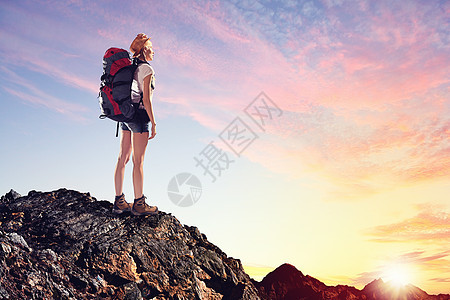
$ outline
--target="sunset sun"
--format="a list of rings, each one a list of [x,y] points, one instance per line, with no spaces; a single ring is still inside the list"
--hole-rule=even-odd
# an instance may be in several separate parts
[[[397,287],[402,287],[409,284],[411,279],[410,277],[410,273],[407,267],[406,266],[397,264],[398,265],[393,265],[388,267],[384,272],[382,276],[382,277],[384,281],[393,285]]]

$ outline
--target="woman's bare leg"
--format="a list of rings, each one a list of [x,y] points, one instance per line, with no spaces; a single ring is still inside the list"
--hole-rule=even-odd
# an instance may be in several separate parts
[[[143,182],[144,184],[143,168],[145,153],[148,142],[149,132],[145,132],[143,133],[132,133],[133,162],[133,183],[134,189],[135,199],[141,198],[143,195]]]
[[[129,160],[131,155],[132,149],[131,136],[131,132],[122,130],[121,132],[120,149],[118,159],[116,166],[114,175],[115,187],[116,196],[122,195],[123,191],[123,186],[125,167]]]

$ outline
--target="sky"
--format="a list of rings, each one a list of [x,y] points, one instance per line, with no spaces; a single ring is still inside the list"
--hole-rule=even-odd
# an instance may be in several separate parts
[[[153,102],[158,136],[149,142],[146,156],[144,191],[151,203],[174,215],[184,224],[195,226],[228,255],[240,259],[248,273],[258,280],[285,261],[329,285],[346,284],[361,288],[375,279],[396,280],[416,285],[431,294],[450,292],[450,1],[377,1],[328,0],[314,1],[176,1],[139,0],[135,1],[12,1],[0,0],[0,99],[3,110],[0,120],[2,177],[0,191],[2,195],[13,189],[25,196],[30,190],[49,191],[64,188],[87,192],[98,199],[112,201],[114,196],[113,173],[119,147],[114,121],[99,119],[98,95],[103,55],[109,47],[128,48],[136,33],[147,33],[153,43],[156,86]],[[182,206],[172,201],[169,182],[183,172],[200,181],[193,205]],[[132,201],[131,165],[127,165],[124,191],[128,200]],[[179,189],[179,195],[190,195],[189,185]]]

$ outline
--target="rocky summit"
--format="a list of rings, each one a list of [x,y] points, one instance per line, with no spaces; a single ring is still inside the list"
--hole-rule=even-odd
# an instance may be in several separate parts
[[[240,260],[229,257],[205,237],[196,227],[184,226],[172,215],[161,212],[154,216],[136,217],[129,214],[118,216],[111,213],[112,205],[109,201],[98,201],[89,194],[65,189],[44,193],[32,191],[24,198],[12,190],[0,199],[0,299],[259,299],[258,294],[248,275],[244,272]]]

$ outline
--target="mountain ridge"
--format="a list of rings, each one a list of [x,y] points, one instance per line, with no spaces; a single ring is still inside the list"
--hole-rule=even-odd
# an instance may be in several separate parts
[[[246,274],[239,259],[229,257],[194,226],[183,225],[171,214],[160,212],[156,216],[138,217],[127,215],[117,216],[111,213],[112,203],[104,200],[97,200],[88,193],[64,189],[49,192],[30,191],[27,196],[22,196],[12,190],[0,198],[0,299],[214,299],[381,299],[388,299],[381,283],[367,285],[363,290],[341,285],[331,287],[308,275],[304,274],[291,265],[283,264],[258,283]],[[450,299],[449,295],[431,296],[417,288],[405,299]]]
[[[400,288],[394,287],[388,283],[386,283],[381,279],[375,279],[360,290],[352,286],[344,285],[328,286],[319,280],[308,275],[303,275],[295,266],[285,263],[280,266],[265,276],[261,282],[253,281],[254,285],[258,289],[259,295],[262,299],[287,300],[294,299],[314,299],[361,300],[411,300],[415,299],[428,300],[450,300],[450,295],[446,294],[430,295],[416,286],[410,284]]]

